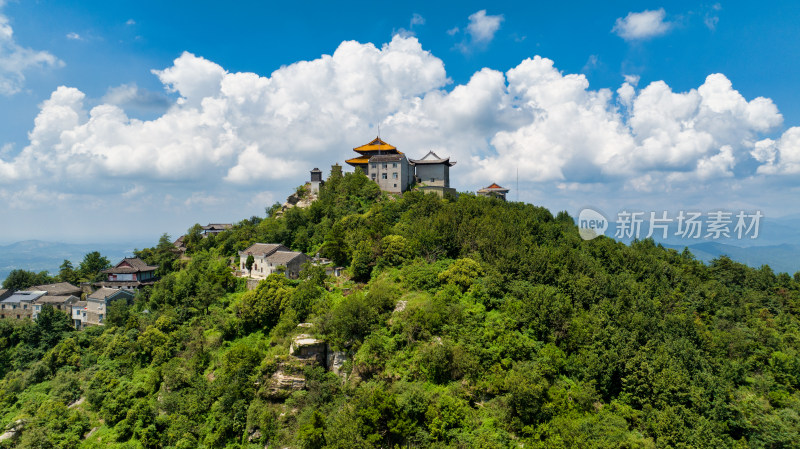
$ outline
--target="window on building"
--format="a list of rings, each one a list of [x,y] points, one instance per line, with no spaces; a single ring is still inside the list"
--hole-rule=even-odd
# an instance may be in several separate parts
[[[373,163],[372,165],[371,163],[371,168],[375,169],[377,164]]]
[[[395,189],[397,186],[397,184],[394,184]]]
[[[382,173],[382,179],[387,179],[388,177],[387,178],[387,173]]]
[[[386,169],[388,165],[389,164],[384,163],[383,165],[383,169]]]
[[[436,179],[432,178],[431,177],[430,182],[435,182],[435,180]]]
[[[392,168],[397,168],[397,163],[393,163],[392,166]]]
[[[373,181],[375,181],[376,177],[376,175],[377,174],[373,173],[371,175]]]
[[[393,174],[393,179],[398,179],[398,174],[399,173],[395,172]]]

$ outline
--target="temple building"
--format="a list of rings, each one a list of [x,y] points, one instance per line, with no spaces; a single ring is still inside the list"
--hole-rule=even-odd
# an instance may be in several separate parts
[[[376,137],[372,142],[352,149],[360,155],[346,161],[351,166],[360,168],[366,175],[380,186],[381,190],[392,193],[401,193],[407,191],[414,183],[419,184],[421,190],[433,192],[441,196],[447,191],[456,192],[450,188],[449,168],[456,164],[448,158],[444,159],[432,152],[418,160],[410,160],[395,147]]]
[[[454,161],[450,161],[450,157],[443,159],[430,150],[423,158],[415,160],[413,159],[409,162],[414,166],[416,181],[419,185],[422,191],[436,193],[440,196],[444,196],[445,191],[455,194],[455,190],[450,187],[449,168],[457,163]]]
[[[352,149],[361,155],[346,161],[351,166],[360,168],[366,175],[380,186],[381,190],[392,193],[401,193],[407,190],[414,183],[414,171],[406,156],[395,147],[376,137],[372,142]]]
[[[495,183],[494,183],[486,187],[478,190],[477,193],[479,196],[492,197],[502,199],[504,202],[506,199],[506,195],[509,191],[509,189],[504,188]]]
[[[376,137],[375,139],[367,144],[352,149],[361,155],[360,156],[346,160],[346,163],[354,167],[360,167],[366,175],[368,172],[368,164],[371,157],[378,155],[391,155],[403,154],[397,150],[397,148],[383,141],[380,137]]]

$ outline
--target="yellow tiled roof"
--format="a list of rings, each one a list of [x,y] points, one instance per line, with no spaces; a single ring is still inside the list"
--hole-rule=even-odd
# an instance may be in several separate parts
[[[397,150],[397,148],[385,142],[377,136],[374,140],[367,144],[354,148],[354,151],[361,152],[382,151],[386,151]]]
[[[368,157],[356,157],[358,158],[354,158],[344,161],[347,163],[352,165],[355,164],[367,164],[370,158]]]

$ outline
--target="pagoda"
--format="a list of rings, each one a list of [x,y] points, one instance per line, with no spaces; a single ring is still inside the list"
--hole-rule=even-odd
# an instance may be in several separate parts
[[[354,151],[360,154],[360,156],[346,160],[347,163],[354,167],[360,167],[365,174],[368,173],[368,164],[371,157],[379,155],[402,155],[403,153],[398,151],[397,148],[383,141],[380,137],[376,137],[375,139],[367,144],[354,148]]]

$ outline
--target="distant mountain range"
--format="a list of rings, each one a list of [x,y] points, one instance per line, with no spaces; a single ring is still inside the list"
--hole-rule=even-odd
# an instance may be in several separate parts
[[[725,255],[736,261],[755,268],[768,264],[775,273],[786,272],[790,274],[800,271],[800,215],[775,218],[763,218],[760,223],[759,234],[755,240],[746,236],[739,240],[733,231],[733,224],[728,238],[711,239],[705,238],[701,239],[681,238],[677,232],[677,224],[674,222],[669,225],[666,239],[661,238],[661,230],[655,232],[654,240],[666,247],[681,251],[686,247],[700,260],[707,263],[713,259]],[[619,223],[610,221],[605,235],[614,238]],[[648,226],[646,218],[640,238],[646,237]],[[630,244],[631,238],[616,239]],[[707,230],[705,221],[703,235]]]
[[[52,275],[57,274],[60,266],[65,259],[71,261],[76,268],[86,254],[93,251],[98,251],[110,260],[113,265],[124,257],[129,257],[133,255],[133,250],[155,245],[155,242],[146,243],[142,242],[73,244],[35,240],[27,240],[0,247],[0,281],[4,280],[13,269],[23,269],[37,272],[48,271]]]
[[[703,242],[687,246],[697,259],[707,263],[716,258],[725,255],[734,260],[749,266],[757,268],[763,265],[769,265],[775,273],[784,272],[791,274],[800,271],[800,259],[798,255],[800,251],[800,245],[794,244],[786,244],[766,246],[739,247],[732,245],[715,242]],[[681,251],[688,245],[677,245],[663,244],[663,246]]]

